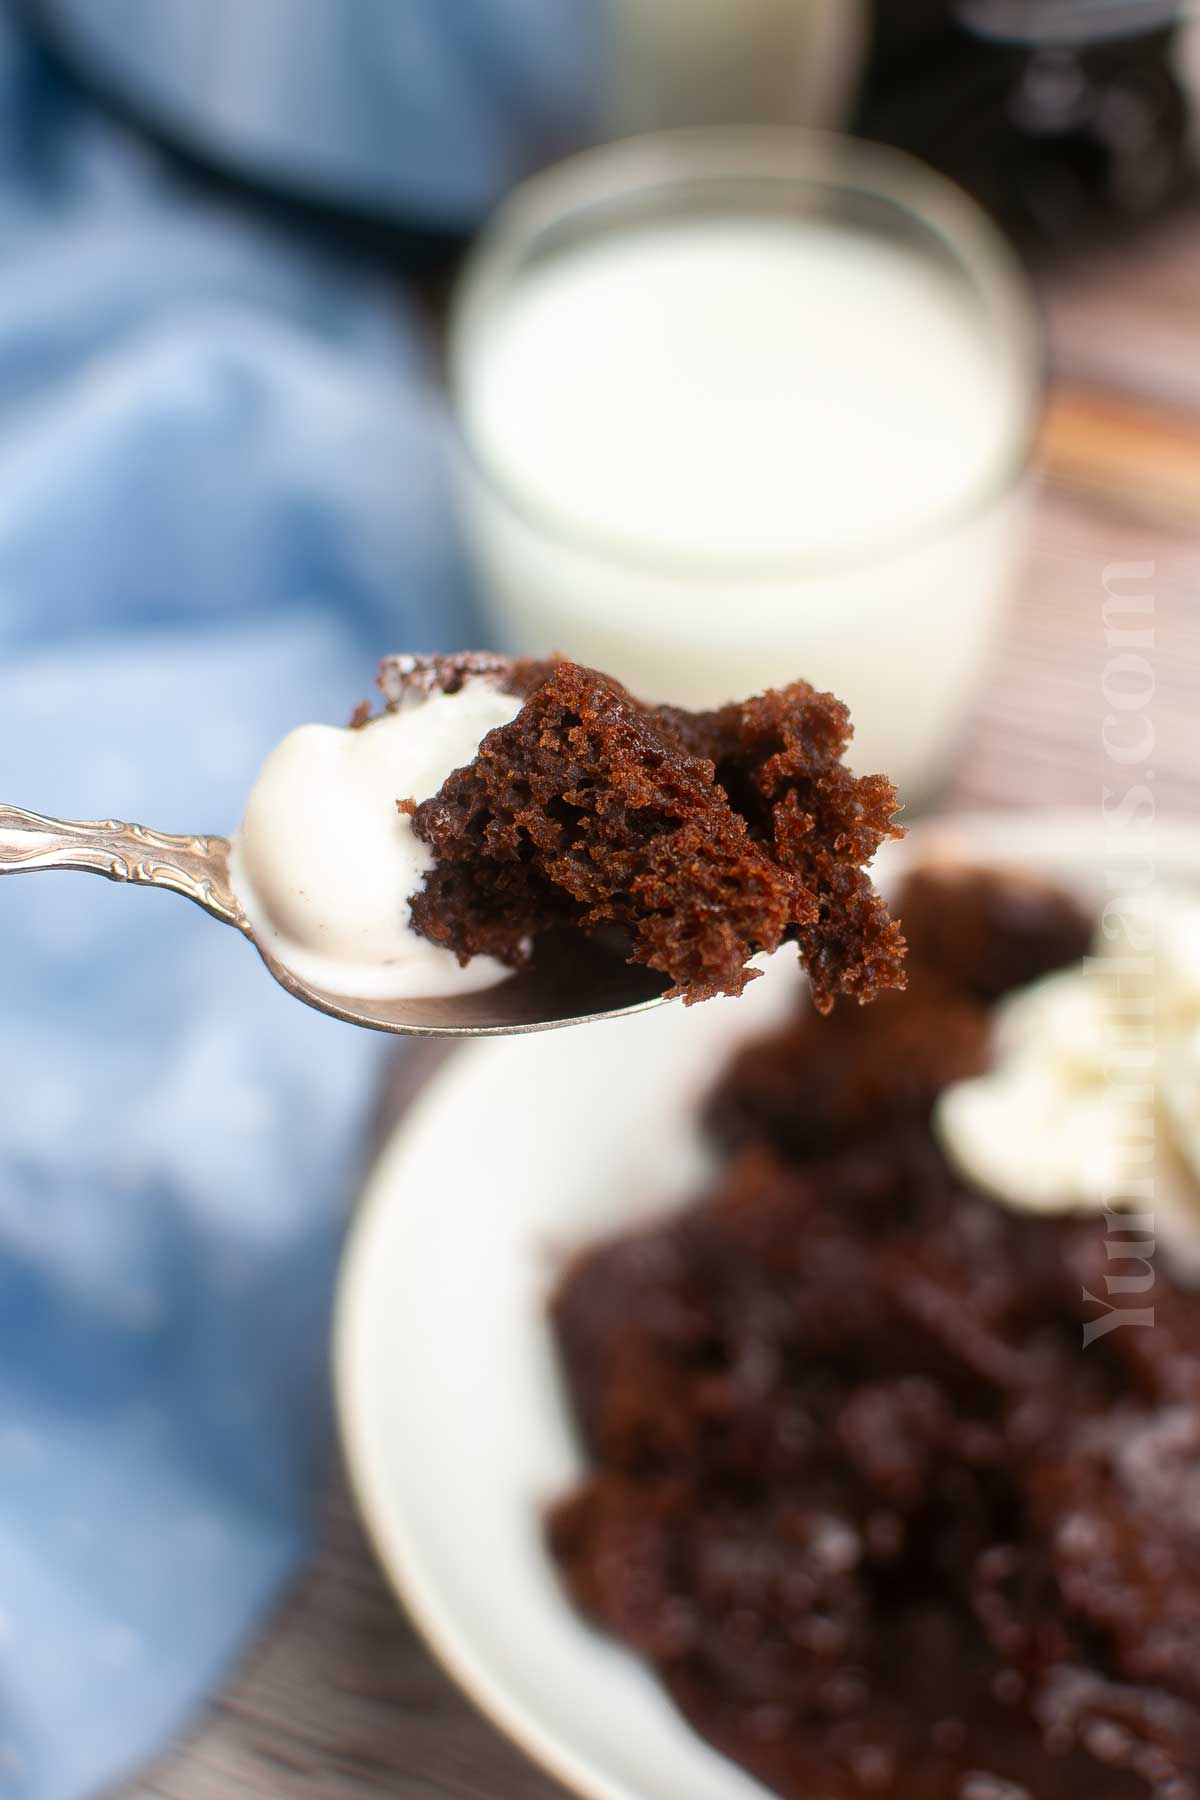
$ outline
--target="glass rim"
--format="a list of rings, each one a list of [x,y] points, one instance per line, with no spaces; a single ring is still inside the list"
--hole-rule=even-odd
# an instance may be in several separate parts
[[[767,585],[797,580],[798,575],[866,569],[949,536],[1019,489],[1031,468],[1047,381],[1046,335],[1034,289],[1011,245],[981,207],[953,182],[906,152],[840,134],[787,126],[723,126],[672,130],[632,137],[580,151],[525,180],[503,201],[470,249],[450,304],[447,338],[447,383],[460,449],[474,478],[524,524],[576,553],[649,575],[675,575],[697,582],[747,578]],[[600,527],[522,490],[472,437],[465,400],[468,350],[485,336],[492,316],[542,235],[592,208],[720,182],[770,185],[877,199],[914,219],[940,244],[984,303],[990,328],[1013,346],[1014,367],[1029,387],[1028,418],[983,478],[964,495],[899,529],[824,546],[755,556],[678,550],[653,539]]]

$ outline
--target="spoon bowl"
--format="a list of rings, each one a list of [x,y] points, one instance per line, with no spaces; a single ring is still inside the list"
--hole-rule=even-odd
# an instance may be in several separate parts
[[[256,945],[270,973],[294,997],[345,1022],[377,1030],[435,1037],[477,1037],[523,1034],[629,1014],[660,1004],[669,979],[640,965],[627,963],[618,953],[576,932],[539,938],[533,959],[506,979],[485,990],[415,998],[359,999],[313,987],[276,959],[265,947]]]
[[[0,875],[45,870],[88,872],[116,881],[163,888],[193,901],[219,922],[237,928],[257,949],[270,974],[294,999],[348,1023],[390,1033],[453,1038],[522,1034],[637,1012],[662,1003],[670,980],[661,974],[625,960],[621,949],[603,940],[568,931],[540,938],[531,962],[494,986],[475,992],[413,998],[359,998],[312,985],[295,973],[259,940],[231,884],[229,839],[213,836],[168,834],[115,820],[87,822],[56,820],[0,803]]]

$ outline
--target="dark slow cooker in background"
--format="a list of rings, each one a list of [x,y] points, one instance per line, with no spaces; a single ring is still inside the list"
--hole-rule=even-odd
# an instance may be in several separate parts
[[[874,47],[855,123],[863,134],[907,148],[960,180],[1024,245],[1059,252],[1098,236],[1115,235],[1165,210],[1194,182],[1192,104],[1179,67],[1179,43],[1190,8],[1176,0],[878,0]]]

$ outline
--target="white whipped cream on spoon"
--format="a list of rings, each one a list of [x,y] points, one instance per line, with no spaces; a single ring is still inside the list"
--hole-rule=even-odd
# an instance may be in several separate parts
[[[303,980],[326,991],[364,998],[421,997],[478,991],[505,979],[512,971],[492,957],[476,956],[462,966],[453,952],[418,934],[412,924],[408,898],[423,885],[434,863],[433,851],[415,835],[412,819],[396,810],[399,798],[425,799],[436,793],[451,772],[471,762],[488,731],[513,721],[524,702],[485,678],[467,679],[456,692],[421,695],[363,725],[345,729],[311,723],[292,731],[270,754],[258,775],[233,844],[230,867],[233,886],[260,943]]]

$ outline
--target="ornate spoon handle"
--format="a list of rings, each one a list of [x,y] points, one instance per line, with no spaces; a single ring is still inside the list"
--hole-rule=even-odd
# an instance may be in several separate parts
[[[142,825],[113,820],[88,822],[58,820],[0,803],[0,875],[43,870],[92,872],[111,880],[165,888],[195,902],[220,921],[248,932],[247,921],[229,883],[229,840],[219,837],[163,834]]]

